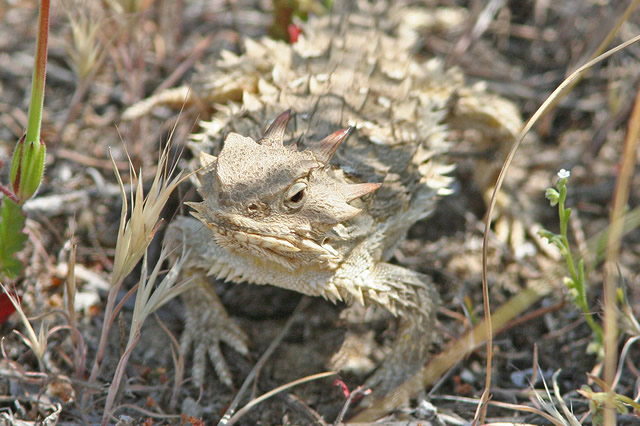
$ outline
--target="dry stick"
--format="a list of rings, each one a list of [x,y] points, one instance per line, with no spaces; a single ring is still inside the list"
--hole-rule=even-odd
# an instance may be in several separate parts
[[[194,63],[200,59],[205,52],[205,50],[211,43],[213,39],[213,35],[210,35],[197,42],[191,53],[189,55],[183,62],[179,64],[171,74],[154,90],[154,94],[160,93],[162,91],[170,88],[192,67]]]
[[[77,84],[63,120],[55,134],[54,139],[56,141],[61,141],[63,133],[66,127],[75,117],[78,111],[78,107],[88,90],[92,79],[95,75],[97,69],[101,68],[100,66],[96,66],[94,70],[87,76],[79,78],[79,82]]]
[[[102,426],[106,426],[109,420],[114,420],[112,412],[114,411],[112,407],[114,403],[120,386],[121,380],[124,375],[124,370],[126,367],[131,354],[141,337],[141,333],[138,331],[133,340],[129,342],[127,348],[120,358],[114,373],[114,378],[109,387],[109,390],[105,404],[105,409],[102,420]]]
[[[164,419],[173,419],[177,420],[182,418],[182,415],[176,415],[160,413],[154,412],[143,408],[133,404],[122,404],[117,408],[122,409],[126,409],[138,411],[147,417],[157,418]],[[166,424],[178,424],[178,422],[172,423],[167,422]],[[147,424],[151,424],[151,422]]]
[[[55,157],[69,160],[85,166],[98,168],[113,171],[113,163],[108,160],[102,160],[80,152],[64,148],[57,148],[54,152]],[[119,171],[129,171],[129,164],[124,161],[116,161],[116,166]]]
[[[516,404],[500,402],[496,401],[492,401],[488,404],[498,407],[527,412],[535,414],[545,418],[548,421],[555,425],[560,426],[564,426],[564,423],[545,412],[541,410],[528,406],[520,404]]]
[[[476,40],[488,29],[496,14],[505,4],[505,0],[490,0],[478,15],[470,31],[460,37],[454,47],[452,52],[447,58],[445,62],[447,66],[450,66],[468,49],[472,42]]]
[[[69,328],[71,333],[71,341],[73,349],[73,361],[75,370],[74,375],[76,379],[82,378],[86,367],[86,348],[83,337],[77,326],[75,311],[76,281],[75,278],[75,265],[77,244],[72,243],[69,256],[69,265],[65,282],[66,298],[66,313],[68,317]],[[76,231],[72,228],[72,242]]]
[[[605,352],[604,369],[604,381],[611,386],[612,393],[617,361],[617,311],[616,294],[617,288],[616,281],[617,271],[616,262],[619,257],[620,247],[623,231],[624,212],[629,198],[630,185],[635,165],[637,149],[640,138],[640,90],[638,90],[634,106],[630,118],[622,155],[622,163],[616,185],[611,220],[610,230],[607,241],[607,249],[604,270],[604,348]],[[608,398],[604,413],[604,425],[615,424],[615,407],[609,405]]]
[[[372,421],[389,412],[430,384],[452,366],[482,343],[490,336],[487,329],[486,315],[485,320],[448,347],[445,351],[439,354],[421,369],[419,373],[403,383],[386,396],[373,402],[372,407],[356,415],[351,421]],[[621,44],[592,60],[578,69],[555,90],[524,126],[507,156],[505,163],[510,164],[518,147],[535,122],[551,108],[556,98],[567,91],[576,79],[580,77],[591,67],[632,44],[640,41],[640,34],[626,42]],[[494,312],[493,317],[493,327],[499,328],[505,325],[508,321],[521,313],[552,289],[548,285],[538,288],[528,288],[513,297]],[[636,208],[624,218],[624,233],[640,225],[640,208]],[[600,253],[602,238],[607,236],[609,232],[603,232],[590,239],[589,248],[595,252],[597,258]],[[486,240],[489,234],[485,232],[485,240],[483,248],[483,284],[486,283],[486,269],[487,247]],[[498,178],[496,190],[501,187],[506,171],[504,167]],[[496,195],[495,190],[487,214],[487,218],[491,217]]]

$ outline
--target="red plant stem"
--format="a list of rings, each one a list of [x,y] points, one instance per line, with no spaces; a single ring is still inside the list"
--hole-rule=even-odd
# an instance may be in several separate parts
[[[49,22],[50,0],[41,0],[36,45],[36,57],[32,80],[31,98],[29,110],[29,117],[25,143],[39,143],[42,112],[43,108],[47,58],[48,39],[49,29]]]
[[[19,201],[15,194],[14,194],[12,190],[1,184],[0,185],[0,193],[4,194],[5,196],[14,202],[14,203],[19,204]]]

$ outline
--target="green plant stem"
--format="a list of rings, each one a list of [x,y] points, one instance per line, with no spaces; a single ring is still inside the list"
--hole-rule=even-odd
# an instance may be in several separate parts
[[[580,263],[577,270],[574,262],[569,242],[567,237],[568,233],[568,225],[571,211],[565,208],[565,204],[567,192],[566,181],[562,181],[558,186],[559,195],[558,200],[558,210],[560,225],[560,236],[566,252],[566,261],[570,276],[573,283],[573,287],[577,293],[575,302],[585,315],[585,319],[591,329],[596,336],[597,341],[601,344],[603,338],[602,329],[593,319],[588,304],[584,279],[584,275],[583,270],[584,266]]]
[[[28,122],[26,134],[26,143],[39,143],[40,139],[41,121],[44,99],[44,93],[46,73],[49,24],[50,0],[41,0],[38,28],[38,32],[36,42],[36,56],[32,80],[31,96],[28,117]]]

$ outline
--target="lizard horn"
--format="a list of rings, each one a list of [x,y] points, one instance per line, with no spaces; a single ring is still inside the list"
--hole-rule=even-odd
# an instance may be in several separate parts
[[[348,127],[337,131],[327,136],[323,139],[312,144],[311,149],[315,155],[318,161],[326,165],[331,159],[342,142],[347,138],[353,127]]]
[[[291,110],[289,109],[280,114],[271,124],[267,129],[262,137],[259,142],[260,144],[269,145],[280,144],[282,146],[287,124],[292,115]]]
[[[341,191],[347,202],[349,202],[353,200],[364,196],[378,189],[382,185],[379,183],[364,183],[360,184],[352,184],[346,185],[341,188]]]

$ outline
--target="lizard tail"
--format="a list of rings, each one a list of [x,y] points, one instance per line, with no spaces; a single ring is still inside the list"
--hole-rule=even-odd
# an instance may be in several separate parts
[[[172,105],[185,106],[189,105],[192,100],[191,91],[188,86],[181,86],[179,87],[165,90],[158,93],[136,103],[125,110],[122,115],[122,120],[128,121],[136,119],[149,114],[156,106],[163,105]]]

